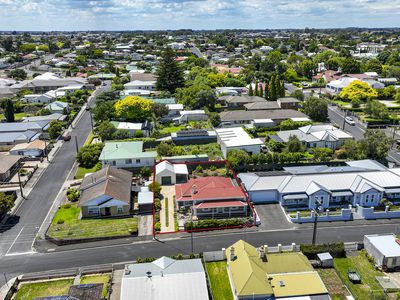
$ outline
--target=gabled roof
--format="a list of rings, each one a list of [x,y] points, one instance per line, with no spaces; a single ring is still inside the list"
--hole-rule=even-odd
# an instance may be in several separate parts
[[[132,142],[106,142],[100,156],[100,160],[124,159],[145,158],[155,158],[158,154],[154,151],[147,152],[143,151],[143,141],[134,141]]]
[[[0,174],[3,174],[10,170],[11,168],[21,160],[22,156],[16,155],[8,155],[0,154]]]
[[[231,179],[226,177],[210,176],[208,177],[202,177],[194,179],[190,179],[187,183],[175,185],[176,197],[176,201],[183,201],[202,200],[207,201],[229,199],[241,199],[245,200],[245,197],[241,188],[234,185]]]
[[[113,199],[119,200],[124,202],[130,205],[131,193],[132,177],[132,173],[128,171],[108,166],[108,167],[102,169],[85,177],[82,182],[80,188],[81,194],[79,206],[83,206],[86,203],[101,196],[106,195]]]

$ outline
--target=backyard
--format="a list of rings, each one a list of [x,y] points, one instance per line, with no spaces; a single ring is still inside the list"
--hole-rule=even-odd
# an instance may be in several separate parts
[[[338,275],[334,269],[330,268],[331,269],[317,269],[317,270],[329,293],[332,299],[333,300],[346,300],[346,296],[349,296],[349,294]]]
[[[214,300],[233,300],[233,297],[227,271],[227,266],[226,261],[219,261],[217,262],[210,262],[206,263],[206,267],[210,282]]]
[[[41,297],[56,296],[67,295],[70,287],[74,282],[74,278],[68,278],[70,279],[54,280],[21,284],[16,295],[15,300],[30,300]],[[101,274],[99,275],[93,275],[83,276],[80,281],[80,284],[103,283],[103,293],[102,295],[105,299],[107,296],[108,288],[110,276],[107,274]]]
[[[74,280],[72,279],[67,279],[50,281],[22,284],[18,291],[16,295],[15,300],[30,300],[41,297],[52,296],[59,296],[67,294],[70,286],[72,285]]]
[[[80,208],[75,205],[66,204],[62,206],[57,212],[47,233],[50,237],[58,239],[80,239],[104,237],[120,236],[136,234],[138,229],[138,221],[136,217],[116,218],[94,219],[79,219],[80,212]]]
[[[376,276],[383,276],[382,272],[375,269],[371,262],[369,262],[366,256],[360,253],[358,255],[345,258],[338,258],[334,259],[334,266],[342,280],[347,286],[350,290],[356,300],[359,299],[374,299],[375,296],[377,300],[378,299],[384,299],[384,293],[382,289],[376,279]],[[350,269],[354,270],[360,274],[361,280],[361,284],[355,284],[351,283],[348,277],[347,271]]]

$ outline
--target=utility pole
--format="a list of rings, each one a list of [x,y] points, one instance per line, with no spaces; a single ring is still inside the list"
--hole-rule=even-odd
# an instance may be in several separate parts
[[[342,130],[346,129],[345,128],[345,126],[347,113],[346,110],[343,118]]]
[[[317,198],[316,197],[315,204],[315,208],[314,210],[315,214],[314,223],[313,234],[312,241],[312,245],[315,245],[316,243],[317,228],[318,216],[319,211],[322,205],[322,201]]]
[[[45,150],[45,156],[48,163],[49,161],[47,149],[47,143],[46,139],[44,139],[45,147],[44,152]]]
[[[18,170],[17,172],[18,179],[19,181],[19,185],[21,196],[21,197],[25,199],[23,192],[22,183],[20,178],[20,174]]]
[[[75,136],[75,140],[76,152],[78,155],[79,150],[77,138],[77,136]]]
[[[88,111],[90,115],[90,120],[91,126],[92,132],[94,128],[93,124],[92,113],[90,107],[87,108],[89,108]]]
[[[194,254],[193,236],[193,215],[194,205],[194,201],[193,201],[191,209],[191,253]]]

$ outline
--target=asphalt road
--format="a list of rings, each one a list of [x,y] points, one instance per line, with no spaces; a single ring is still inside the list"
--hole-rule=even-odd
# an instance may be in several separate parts
[[[356,122],[356,125],[350,125],[344,122],[344,112],[340,111],[336,106],[328,106],[328,114],[331,122],[338,124],[342,129],[344,124],[344,130],[350,133],[354,138],[358,140],[363,138],[365,130],[361,127],[359,123]],[[400,165],[400,153],[392,148],[388,154],[388,159]],[[392,133],[389,128],[383,131],[389,136],[392,137]],[[400,138],[400,137],[397,133],[395,138]]]
[[[77,137],[79,148],[83,145],[91,129],[89,112],[84,111],[83,115],[71,133],[72,139],[68,142],[64,142],[61,148],[51,163],[45,171],[27,198],[21,205],[13,217],[9,219],[6,225],[1,228],[5,229],[10,225],[10,229],[0,233],[0,260],[5,256],[31,252],[32,245],[38,230],[45,218],[54,200],[59,192],[71,169],[74,163],[76,155],[76,148],[74,138]],[[109,87],[109,85],[100,88],[94,92],[94,96],[101,92]],[[90,101],[95,101],[93,96]]]
[[[164,255],[189,254],[190,250],[190,237],[165,240],[161,236],[159,241],[149,241],[119,245],[115,245],[111,243],[107,246],[58,252],[15,255],[0,258],[0,273],[6,276],[0,276],[0,285],[5,283],[5,278],[9,279],[20,274],[70,268],[112,263],[126,262],[135,260],[139,257],[159,257]],[[275,246],[279,243],[286,245],[293,243],[310,243],[312,236],[312,226],[308,225],[297,229],[262,231],[255,231],[250,229],[232,233],[223,232],[194,234],[194,252],[212,251],[227,247],[238,240],[242,239],[256,246],[263,244]],[[372,234],[393,232],[398,234],[400,226],[400,220],[395,220],[390,223],[382,223],[378,221],[370,221],[368,225],[351,225],[355,223],[336,224],[318,229],[317,242],[322,243],[341,241],[345,242],[362,241],[365,234]]]

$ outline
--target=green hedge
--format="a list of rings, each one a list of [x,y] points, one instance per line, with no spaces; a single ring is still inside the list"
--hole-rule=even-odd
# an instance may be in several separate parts
[[[310,259],[317,259],[317,254],[319,253],[328,252],[335,258],[339,258],[346,257],[345,249],[344,247],[344,243],[339,243],[326,244],[318,245],[309,245],[301,244],[300,248],[304,255],[305,255]]]
[[[213,219],[206,219],[193,222],[193,228],[194,230],[198,229],[217,228],[236,226],[240,226],[249,223],[249,219],[243,218],[234,218],[230,219],[223,220]],[[188,223],[185,223],[186,230],[191,230],[191,222],[186,222]]]

